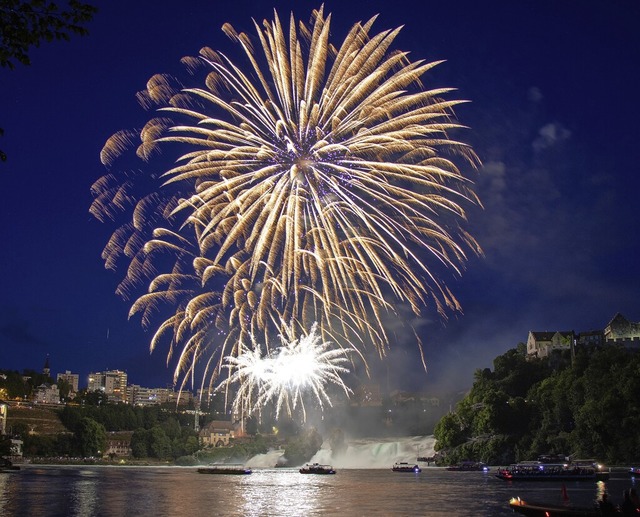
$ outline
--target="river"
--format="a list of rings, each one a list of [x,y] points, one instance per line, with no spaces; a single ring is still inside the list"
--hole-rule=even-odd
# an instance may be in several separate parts
[[[295,469],[277,468],[255,468],[253,474],[243,476],[201,475],[192,467],[42,466],[28,465],[14,473],[0,473],[0,515],[13,517],[114,516],[156,517],[161,516],[313,516],[336,515],[363,516],[373,515],[486,516],[512,515],[507,503],[511,497],[519,496],[526,500],[554,503],[560,502],[562,485],[556,482],[506,482],[495,478],[492,472],[450,472],[440,468],[428,467],[418,474],[392,472],[390,468],[355,469],[344,468],[329,476],[302,475]],[[574,505],[587,506],[606,489],[615,502],[620,502],[622,491],[634,485],[633,479],[621,474],[606,482],[574,482],[565,484],[570,501]]]

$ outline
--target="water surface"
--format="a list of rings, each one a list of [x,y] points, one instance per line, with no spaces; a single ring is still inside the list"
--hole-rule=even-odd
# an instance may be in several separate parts
[[[0,515],[44,517],[71,516],[180,516],[185,515],[248,516],[395,515],[469,516],[474,515],[513,515],[508,506],[510,497],[519,496],[526,500],[554,503],[561,502],[562,484],[555,482],[505,482],[483,472],[451,472],[438,468],[426,468],[419,474],[393,472],[389,469],[340,469],[335,476],[300,475],[296,469],[255,469],[252,475],[199,475],[195,468],[159,467],[26,466],[17,473],[0,473]],[[570,501],[573,505],[588,506],[604,491],[608,491],[615,502],[621,502],[622,490],[634,486],[635,480],[622,474],[606,482],[565,482]]]

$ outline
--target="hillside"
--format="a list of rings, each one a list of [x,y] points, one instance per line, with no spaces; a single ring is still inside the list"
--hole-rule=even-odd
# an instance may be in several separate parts
[[[26,406],[27,405],[16,406],[12,405],[8,411],[7,420],[7,429],[16,429],[25,426],[30,433],[52,435],[69,431],[65,427],[61,422],[57,411],[45,408]]]
[[[458,403],[455,410],[442,418],[435,427],[436,448],[442,463],[454,463],[468,458],[492,464],[503,464],[534,459],[543,454],[558,454],[592,458],[611,464],[640,460],[640,405],[638,397],[640,390],[640,353],[617,345],[582,350],[573,358],[569,352],[556,351],[550,357],[542,359],[527,358],[524,344],[494,359],[494,369],[476,370],[473,386],[468,395]]]

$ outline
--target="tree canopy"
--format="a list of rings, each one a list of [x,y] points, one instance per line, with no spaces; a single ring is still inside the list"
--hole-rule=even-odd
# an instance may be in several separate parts
[[[85,24],[92,20],[98,8],[76,0],[69,0],[68,5],[61,8],[57,3],[45,0],[0,0],[0,64],[3,68],[14,69],[16,64],[31,65],[29,54],[33,47],[39,47],[42,42],[49,42],[57,40],[69,41],[71,35],[78,35],[82,36],[88,34]],[[6,161],[6,154],[0,150],[0,161]],[[4,132],[0,127],[0,137]]]
[[[0,46],[0,65],[13,70],[16,62],[26,65],[30,64],[29,52],[33,47],[37,47],[43,42],[50,42],[56,40],[69,40],[71,35],[86,35],[88,31],[84,25],[91,20],[97,11],[96,7],[74,0],[69,0],[67,8],[61,7],[56,3],[44,0],[1,0],[0,5],[0,23],[2,28]]]
[[[501,464],[534,459],[543,454],[562,454],[577,457],[592,457],[610,463],[640,460],[640,437],[636,431],[640,425],[640,407],[637,396],[640,391],[640,353],[615,345],[610,345],[600,349],[579,351],[572,361],[568,351],[554,353],[550,358],[528,359],[523,347],[511,350],[495,359],[493,372],[488,369],[476,371],[474,384],[468,395],[458,403],[455,410],[441,419],[435,427],[436,448],[443,463],[454,463],[468,458],[495,464]]]

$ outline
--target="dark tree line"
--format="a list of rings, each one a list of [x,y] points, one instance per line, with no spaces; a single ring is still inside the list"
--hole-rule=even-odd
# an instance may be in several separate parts
[[[442,418],[435,428],[436,448],[443,464],[474,459],[496,464],[535,459],[542,454],[560,454],[593,458],[612,464],[640,460],[640,407],[638,397],[640,390],[640,353],[613,344],[596,350],[580,350],[572,360],[568,351],[553,353],[550,358],[528,360],[524,344],[494,359],[494,369],[477,370],[472,388],[467,396],[457,404],[456,409]]]

